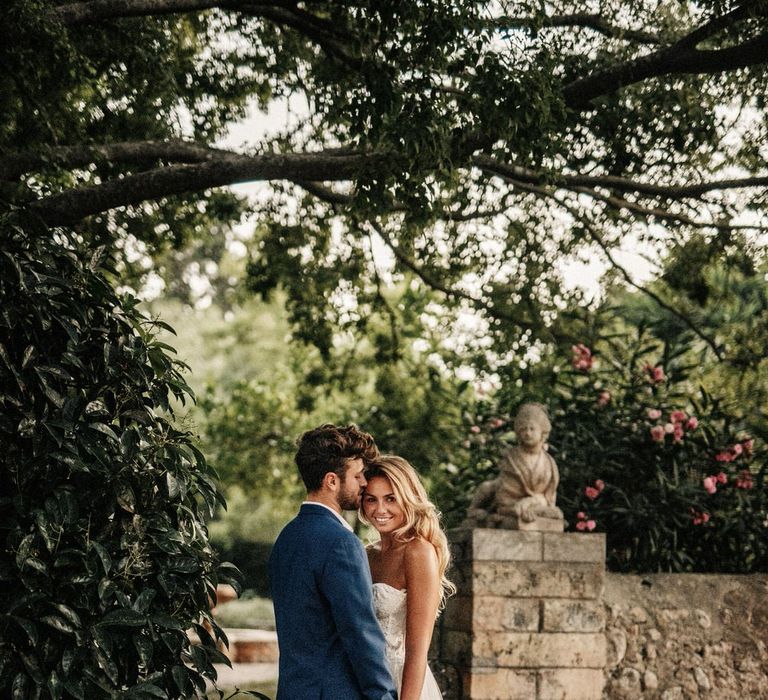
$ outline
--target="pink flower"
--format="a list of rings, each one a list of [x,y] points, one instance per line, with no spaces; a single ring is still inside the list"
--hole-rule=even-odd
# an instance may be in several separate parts
[[[653,366],[648,363],[646,363],[643,368],[643,372],[647,375],[647,380],[652,383],[658,384],[666,380],[666,376],[663,367],[659,366]]]
[[[729,462],[733,461],[734,457],[730,450],[725,450],[720,452],[715,456],[715,460],[719,462]]]
[[[591,350],[587,346],[582,343],[572,346],[573,357],[572,360],[572,366],[577,370],[586,372],[591,369],[594,361]]]
[[[590,499],[593,500],[599,496],[600,491],[593,487],[587,486],[584,490],[585,496]]]
[[[748,438],[741,443],[743,447],[744,452],[747,456],[751,456],[754,446],[754,439]]]
[[[606,391],[602,391],[599,395],[597,401],[597,406],[604,406],[608,404],[611,400],[611,396],[610,392]]]
[[[681,423],[686,420],[687,416],[686,411],[679,410],[675,410],[670,413],[670,419],[672,423]]]
[[[710,515],[706,512],[698,512],[691,508],[691,514],[692,520],[694,525],[699,525],[707,523],[710,519]]]
[[[656,420],[660,418],[662,414],[661,410],[654,408],[650,408],[647,412],[648,418],[652,420]]]
[[[677,423],[674,425],[673,438],[674,436],[674,441],[678,443],[682,441],[684,435],[684,431],[683,427],[681,423]]]
[[[685,425],[686,429],[691,430],[695,430],[698,426],[698,420],[695,416],[691,416],[687,421]]]
[[[594,483],[594,487],[599,491],[597,492],[601,492],[604,490],[605,486],[605,482],[601,479],[597,479]]]
[[[721,471],[714,477],[718,483],[722,484],[726,484],[728,480],[727,475],[723,472]]]
[[[750,471],[746,469],[741,471],[740,477],[736,479],[735,486],[740,489],[751,489],[754,485]]]
[[[673,434],[675,426],[671,423],[666,423],[663,428],[665,433],[669,434]]]
[[[708,492],[706,493],[712,494],[716,493],[717,489],[716,484],[716,478],[712,476],[708,476],[703,479],[703,483],[704,489]]]
[[[575,526],[577,530],[582,531],[593,531],[596,526],[596,521],[591,519],[587,520],[582,520],[577,522]]]
[[[491,419],[490,424],[492,428],[496,428],[500,427],[504,424],[504,420],[501,419],[497,417],[496,418]]]
[[[577,530],[582,531],[591,531],[595,529],[596,525],[596,521],[592,519],[589,519],[588,515],[585,512],[581,511],[576,514],[576,516],[578,521],[575,526]]]
[[[471,425],[470,431],[475,434],[480,433],[481,430],[479,426],[475,425],[473,425],[472,427]]]
[[[658,425],[654,426],[650,429],[650,433],[653,440],[659,442],[664,442],[665,432],[664,427]]]
[[[743,448],[742,444],[736,443],[731,448],[732,453],[737,456],[742,454],[743,450]]]

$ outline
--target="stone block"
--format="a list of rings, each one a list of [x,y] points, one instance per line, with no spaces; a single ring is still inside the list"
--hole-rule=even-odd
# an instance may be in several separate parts
[[[571,563],[564,567],[542,562],[497,562],[479,561],[474,563],[471,584],[472,593],[476,596],[502,596],[556,598],[597,599],[602,593],[605,573],[603,564],[594,563]]]
[[[540,615],[540,600],[533,598],[513,598],[497,596],[477,596],[474,600],[472,616],[472,629],[479,631],[539,631]]]
[[[605,534],[591,534],[568,532],[570,533],[543,533],[543,560],[550,562],[595,562],[604,563],[606,554]]]
[[[475,700],[536,700],[536,673],[531,671],[520,671],[502,668],[472,668],[465,673],[464,682],[464,698]]]
[[[472,651],[474,666],[495,666],[507,668],[525,668],[532,669],[555,668],[585,668],[602,669],[606,662],[606,640],[604,634],[594,633],[532,633],[478,632],[473,636]]]
[[[603,671],[599,669],[558,669],[543,670],[539,672],[539,679],[538,700],[601,700],[605,680]]]
[[[507,530],[497,530],[480,529],[473,531],[472,552],[474,561],[542,561],[542,532],[526,532]]]
[[[602,632],[605,628],[605,609],[603,604],[596,600],[548,599],[542,601],[543,610],[542,619],[542,632]]]

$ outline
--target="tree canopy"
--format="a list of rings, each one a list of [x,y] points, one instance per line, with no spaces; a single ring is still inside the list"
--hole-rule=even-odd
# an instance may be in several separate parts
[[[65,3],[42,0],[13,0],[4,29],[0,175],[5,199],[35,211],[48,224],[74,226],[87,240],[142,241],[151,252],[192,239],[221,237],[221,224],[238,220],[249,204],[218,188],[243,181],[273,181],[274,200],[258,210],[260,229],[251,252],[250,287],[266,295],[280,285],[287,289],[292,319],[300,334],[330,353],[333,327],[359,329],[372,314],[391,314],[380,291],[382,277],[404,275],[439,293],[441,313],[478,311],[500,352],[538,340],[571,340],[560,310],[578,299],[563,287],[556,259],[599,255],[632,285],[635,280],[617,263],[616,252],[630,241],[663,251],[697,234],[712,251],[743,247],[759,257],[768,182],[765,96],[768,55],[768,2],[691,2],[513,2],[255,2],[251,0],[95,0]],[[306,104],[306,117],[296,127],[237,152],[215,147],[229,123],[242,117],[249,107],[291,98]],[[713,353],[723,359],[728,351],[683,313],[677,314]],[[677,305],[656,295],[674,313]]]

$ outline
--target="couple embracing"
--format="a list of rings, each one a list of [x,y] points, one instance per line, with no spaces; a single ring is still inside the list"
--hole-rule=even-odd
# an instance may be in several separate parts
[[[427,655],[436,615],[453,587],[444,576],[450,558],[446,538],[440,527],[438,515],[412,466],[400,457],[380,455],[372,437],[353,425],[341,427],[325,424],[300,436],[295,460],[308,493],[297,516],[283,529],[275,543],[269,565],[280,654],[277,700],[408,700],[440,700],[442,695],[427,665]],[[361,519],[378,530],[380,542],[365,549],[341,513],[345,510],[358,510]]]

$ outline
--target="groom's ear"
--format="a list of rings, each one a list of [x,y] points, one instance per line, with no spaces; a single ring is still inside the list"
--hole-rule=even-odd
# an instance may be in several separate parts
[[[329,472],[324,475],[322,483],[325,488],[329,490],[334,491],[338,490],[340,481],[338,475],[334,472]]]

